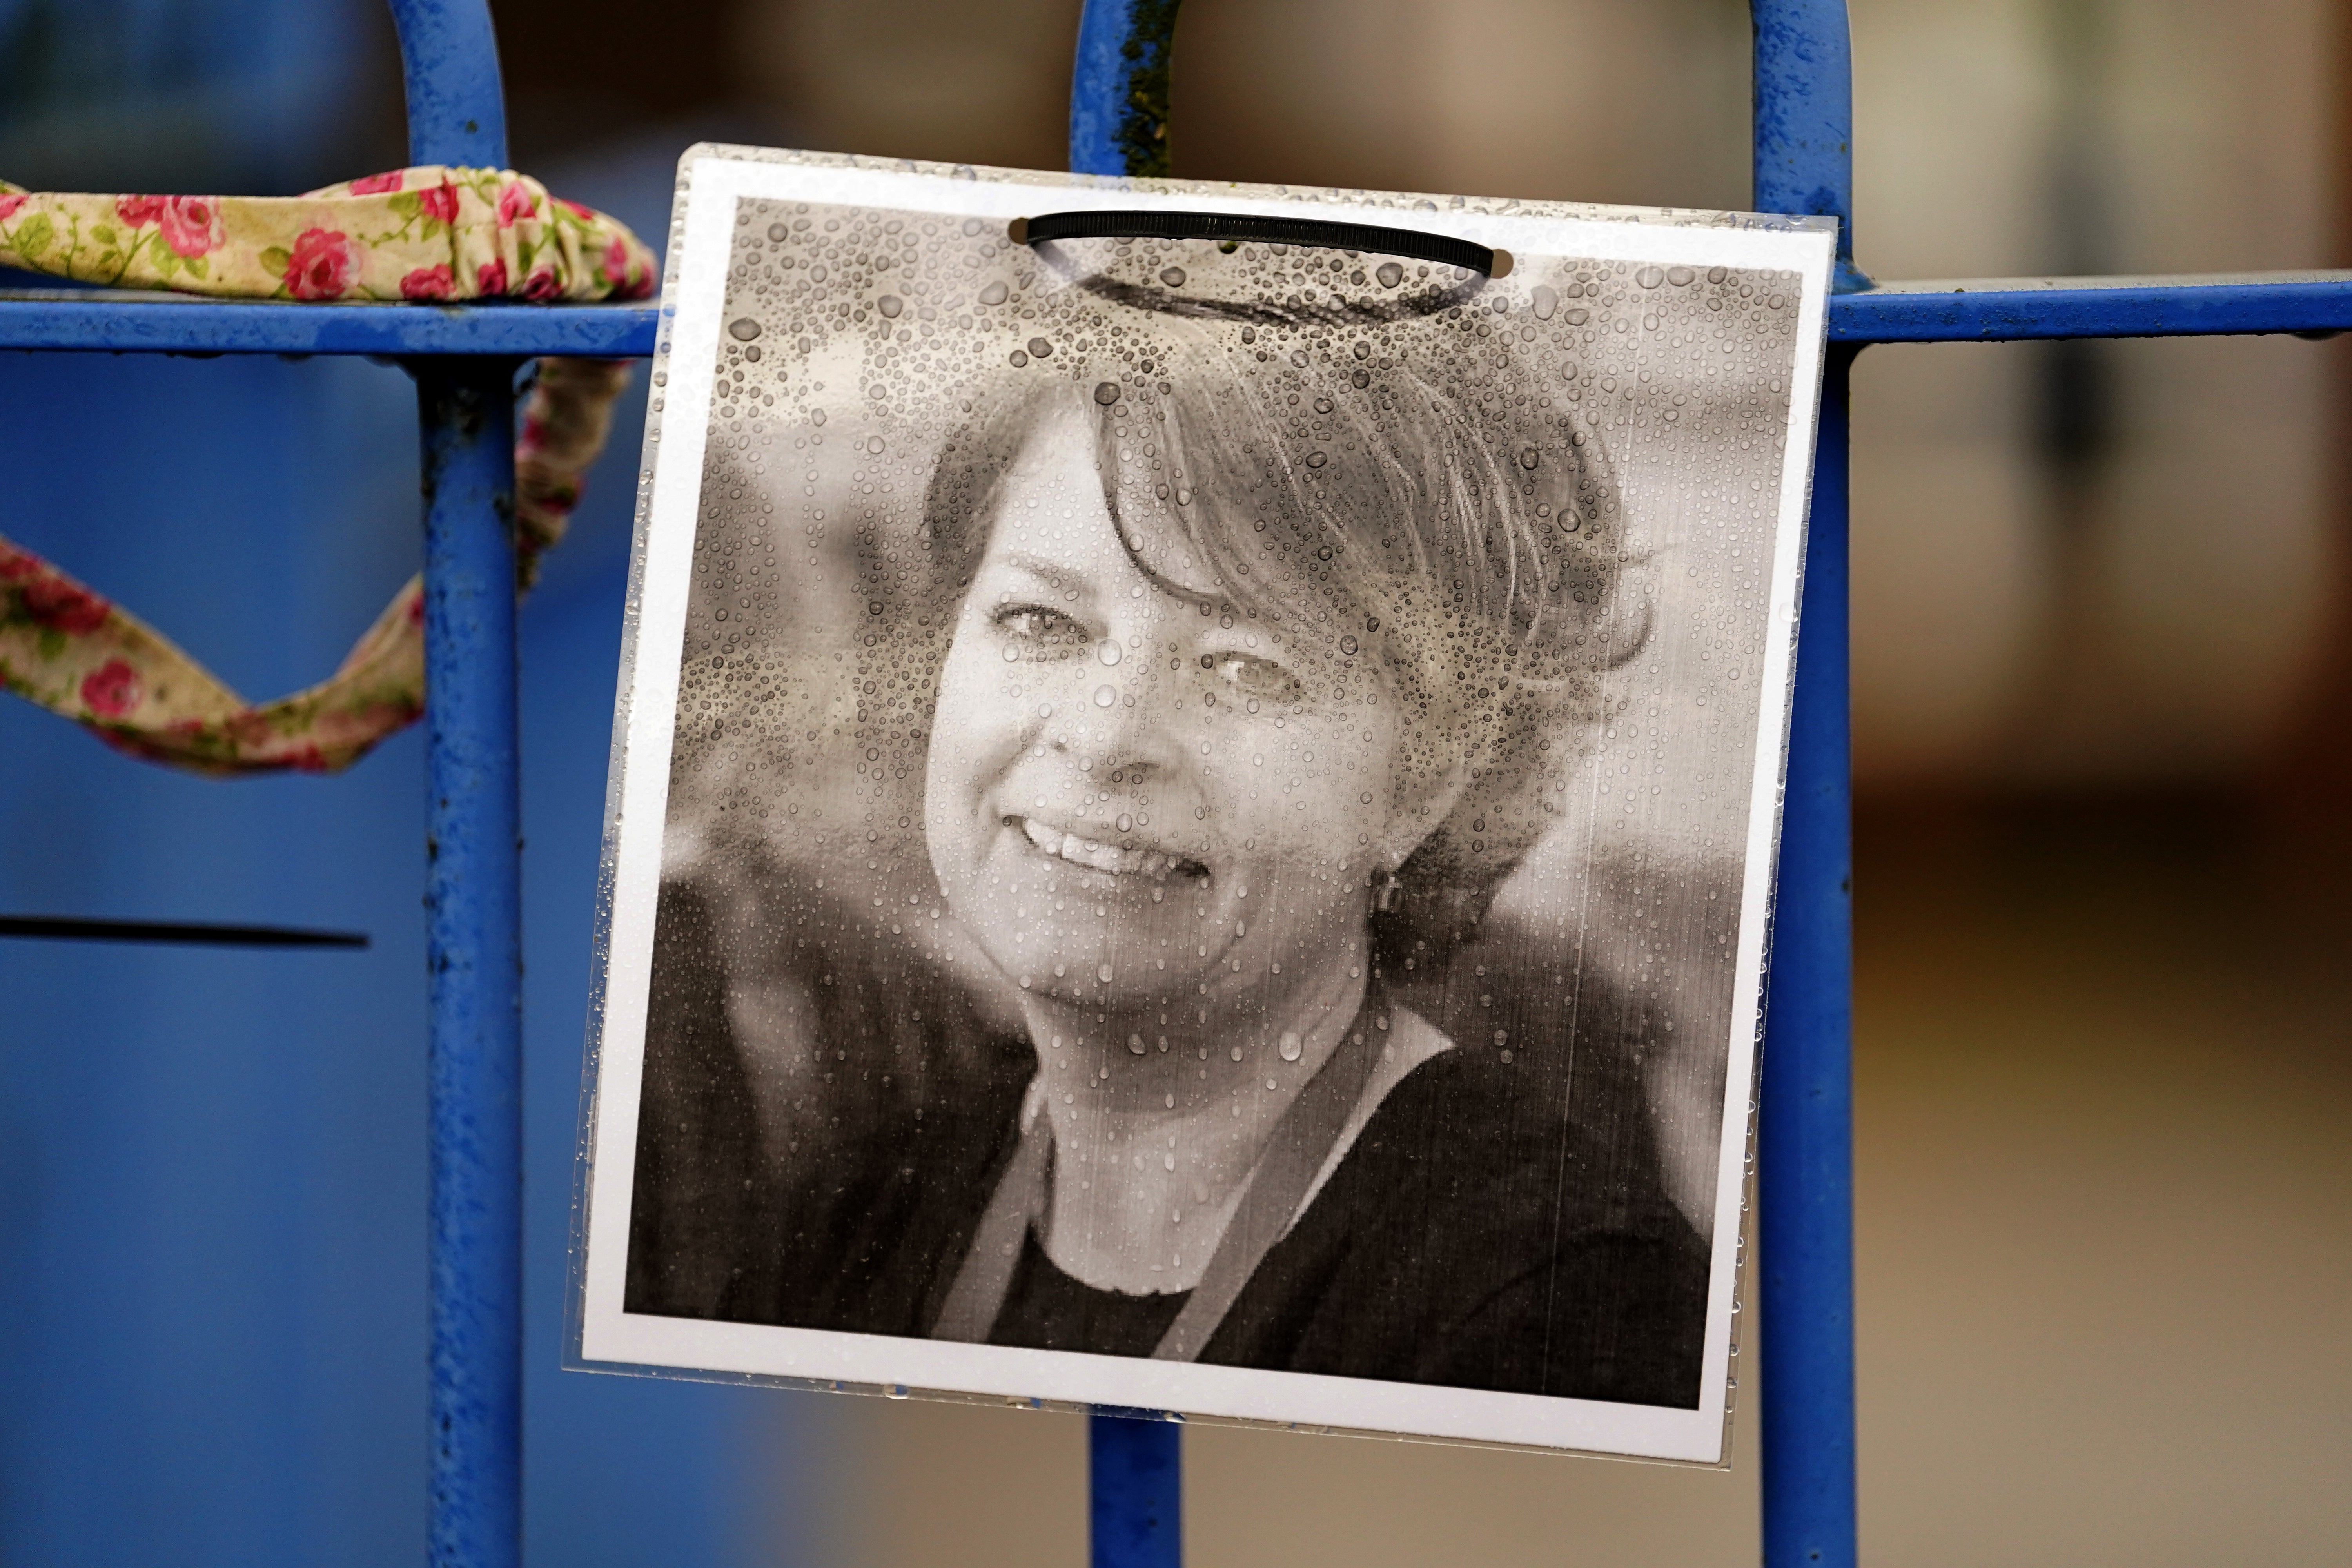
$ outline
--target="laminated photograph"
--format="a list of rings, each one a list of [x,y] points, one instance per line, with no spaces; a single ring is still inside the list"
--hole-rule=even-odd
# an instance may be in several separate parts
[[[704,146],[681,164],[616,725],[577,1226],[570,1363],[575,1367],[989,1398],[1721,1463],[1735,1380],[1745,1188],[1803,534],[1834,234],[1823,220],[1049,174]]]

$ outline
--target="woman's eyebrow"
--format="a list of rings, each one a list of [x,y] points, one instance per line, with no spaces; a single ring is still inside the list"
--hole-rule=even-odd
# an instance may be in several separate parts
[[[1031,576],[1075,599],[1090,597],[1093,584],[1087,576],[1051,560],[1023,552],[1011,552],[1002,558],[1005,566]]]

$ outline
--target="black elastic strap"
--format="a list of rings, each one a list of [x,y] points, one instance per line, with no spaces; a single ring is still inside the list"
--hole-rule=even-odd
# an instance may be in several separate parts
[[[1507,276],[1513,264],[1510,253],[1454,237],[1386,226],[1312,219],[1160,210],[1109,209],[1065,212],[1013,220],[1007,228],[1014,243],[1034,245],[1049,241],[1088,237],[1202,239],[1228,243],[1267,243],[1390,255],[1470,269],[1496,279]]]

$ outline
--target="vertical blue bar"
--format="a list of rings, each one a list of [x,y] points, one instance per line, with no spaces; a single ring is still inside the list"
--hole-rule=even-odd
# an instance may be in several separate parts
[[[1752,121],[1755,211],[1837,217],[1840,222],[1837,288],[1843,292],[1867,286],[1867,279],[1855,268],[1853,232],[1852,70],[1850,31],[1845,0],[1750,0],[1754,34]]]
[[[486,0],[390,0],[403,58],[410,162],[474,167],[503,167],[507,158],[502,87],[495,33]]]
[[[1823,394],[1804,579],[1759,1103],[1759,1166],[1763,1539],[1766,1568],[1848,1568],[1857,1555],[1852,1239],[1852,944],[1848,524],[1848,381],[1853,350],[1833,345]]]
[[[455,358],[417,361],[426,541],[430,1191],[431,1562],[438,1568],[514,1568],[520,1563],[521,1373],[520,833],[513,519],[513,363]],[[507,133],[496,38],[486,0],[390,0],[401,43],[411,163],[503,167]]]
[[[512,1568],[520,1562],[520,806],[518,776],[511,361],[452,358],[415,362],[423,440],[426,539],[425,615],[427,691],[430,1185],[431,1562],[438,1568]]]
[[[1803,587],[1759,1104],[1759,1165],[1763,1537],[1766,1568],[1849,1568],[1857,1556],[1853,1302],[1852,1161],[1852,856],[1848,525],[1849,378],[1853,349],[1834,347],[1825,374]],[[1853,258],[1851,39],[1843,0],[1755,0],[1754,202],[1758,210],[1834,216],[1842,220],[1836,288],[1867,287]]]
[[[1127,62],[1118,55],[1134,23],[1135,0],[1088,0],[1077,16],[1077,57],[1070,67],[1070,174],[1127,174],[1127,155],[1119,152],[1119,103],[1127,95]]]
[[[1110,175],[1166,173],[1164,72],[1180,0],[1085,0],[1075,60],[1070,115],[1070,168],[1074,173]]]
[[[1089,1417],[1090,1514],[1090,1568],[1181,1568],[1181,1424],[1142,1410],[1117,1415],[1098,1410]]]
[[[1133,0],[1087,0],[1082,8],[1071,95],[1069,167],[1073,173],[1118,175],[1128,172],[1117,138],[1129,66],[1120,54],[1131,26]]]
[[[1091,1568],[1181,1568],[1181,1425],[1143,1411],[1121,1415],[1098,1412],[1089,1416],[1090,1552]],[[1069,164],[1075,173],[1118,175],[1130,173],[1130,119],[1137,68],[1164,63],[1177,11],[1174,0],[1086,0],[1082,12],[1071,95]]]

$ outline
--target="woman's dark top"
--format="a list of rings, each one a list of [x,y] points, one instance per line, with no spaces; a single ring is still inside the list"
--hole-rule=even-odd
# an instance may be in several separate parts
[[[1664,1192],[1632,1054],[1602,1031],[1544,1042],[1540,1024],[1511,1030],[1513,1055],[1466,1041],[1416,1068],[1391,1091],[1312,1203],[1264,1259],[1199,1357],[1203,1363],[1688,1408],[1697,1406],[1709,1264],[1704,1244]],[[756,1110],[747,1066],[731,1035],[709,913],[689,889],[667,888],[660,908],[626,1292],[630,1312],[926,1337],[1013,1149],[1020,1097],[1035,1062],[1027,1042],[991,1037],[907,974],[859,974],[836,953],[814,994],[838,1002],[819,1030],[828,1046],[902,1064],[961,1064],[833,1110],[837,1100],[806,1096],[788,1154]],[[1148,1355],[1183,1300],[1091,1290],[1054,1267],[1031,1238],[991,1340],[1102,1353]],[[1612,1001],[1596,994],[1580,1012],[1609,1018]],[[922,1027],[908,1034],[908,996],[921,997]]]
[[[1002,1310],[987,1341],[999,1345],[1149,1357],[1182,1310],[1191,1291],[1137,1295],[1089,1286],[1063,1271],[1045,1253],[1033,1228],[1028,1231]]]

